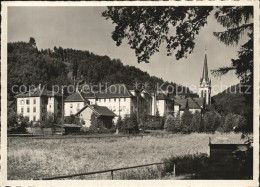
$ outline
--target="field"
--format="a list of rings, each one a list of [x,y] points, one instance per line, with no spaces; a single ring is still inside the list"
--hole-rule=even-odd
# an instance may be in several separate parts
[[[125,138],[91,139],[49,139],[41,140],[25,138],[12,139],[8,138],[8,179],[30,179],[72,174],[109,169],[132,166],[157,162],[161,162],[168,158],[190,154],[205,153],[209,153],[209,136],[213,143],[242,143],[241,134],[199,134],[195,133],[190,135],[176,134],[171,134],[163,137],[145,136],[143,137]],[[156,168],[156,166],[152,166],[145,169],[134,169],[115,172],[115,179],[130,179],[136,176],[141,179],[144,178],[148,179],[155,178],[160,178],[160,174],[153,174],[153,176],[142,176],[144,170],[149,172]],[[104,173],[81,177],[75,177],[71,179],[110,179],[110,173]]]

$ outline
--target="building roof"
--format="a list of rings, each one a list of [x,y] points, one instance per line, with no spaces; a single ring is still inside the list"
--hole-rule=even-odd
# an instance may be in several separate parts
[[[84,99],[79,92],[76,92],[70,95],[64,100],[65,102],[72,101],[84,101]]]
[[[127,88],[125,84],[114,84],[110,86],[101,93],[98,93],[96,94],[98,98],[113,98],[117,97],[116,98],[120,97],[124,98],[125,97],[134,97],[131,93]]]
[[[187,105],[188,109],[201,109],[201,106],[196,102],[194,98],[189,97],[188,99],[187,97]]]
[[[208,69],[207,60],[207,56],[205,53],[204,64],[203,69],[202,76],[200,80],[201,85],[204,79],[206,83],[210,83],[210,80],[208,76]]]
[[[50,91],[45,88],[35,88],[37,89],[28,92],[19,94],[14,97],[18,98],[33,97],[42,97],[40,96],[54,97],[56,96],[59,97],[57,96],[61,97],[61,94],[59,93],[55,93],[57,92]]]
[[[198,102],[199,106],[202,106],[200,107],[204,106],[205,102],[205,98],[201,97],[202,98],[193,98],[196,102],[197,104]]]
[[[177,105],[175,104],[180,105],[180,109],[183,110],[186,108],[187,103],[187,99],[175,99],[174,101],[174,105]]]
[[[100,116],[107,116],[116,117],[117,115],[106,107],[103,106],[93,105],[86,104],[80,111],[75,114],[76,115],[78,115],[88,107],[97,115]]]
[[[180,109],[182,110],[187,109],[199,109],[203,108],[205,103],[205,99],[203,98],[194,98],[188,97],[190,98],[182,99],[175,99],[174,102],[175,105],[180,105]]]
[[[167,95],[163,93],[159,93],[156,97],[156,100],[170,100],[169,96],[167,96]]]

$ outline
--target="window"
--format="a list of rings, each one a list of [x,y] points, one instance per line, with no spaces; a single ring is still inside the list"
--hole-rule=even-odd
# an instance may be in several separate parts
[[[33,107],[33,111],[35,114],[36,110],[36,107]]]
[[[111,101],[110,97],[109,99],[109,103]]]
[[[51,108],[51,105],[49,105],[49,108]]]
[[[24,100],[21,100],[20,103],[22,105],[24,105]]]
[[[114,98],[114,102],[116,102],[116,98]]]
[[[33,104],[36,104],[36,99],[34,99],[33,102]]]
[[[106,99],[104,99],[104,102],[106,102]]]
[[[73,104],[71,102],[70,107],[71,108],[73,108]]]
[[[33,116],[33,121],[36,121],[36,116]]]
[[[126,98],[124,98],[124,101],[126,101]]]
[[[30,102],[28,98],[26,101],[26,104],[30,104]]]
[[[22,106],[21,111],[21,113],[24,113],[24,108]]]
[[[28,106],[27,111],[28,114],[30,112],[30,108]]]

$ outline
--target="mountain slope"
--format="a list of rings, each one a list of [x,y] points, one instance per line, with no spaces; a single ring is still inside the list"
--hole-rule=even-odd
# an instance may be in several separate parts
[[[213,107],[220,113],[226,114],[231,113],[242,115],[248,114],[250,112],[251,108],[247,103],[244,93],[240,92],[239,83],[238,85],[234,85],[228,88],[222,92],[212,97],[212,107]]]

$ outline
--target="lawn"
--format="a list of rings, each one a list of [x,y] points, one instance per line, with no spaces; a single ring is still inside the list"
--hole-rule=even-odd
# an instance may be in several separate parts
[[[96,139],[68,139],[50,139],[36,140],[28,138],[24,138],[14,139],[8,138],[8,179],[26,179],[39,178],[80,173],[108,169],[124,167],[160,162],[168,158],[190,154],[205,153],[209,153],[209,137],[211,137],[212,143],[242,143],[245,141],[240,139],[241,134],[201,134],[196,133],[188,135],[176,134],[172,134],[161,137],[146,136],[142,137],[126,138],[105,138],[100,140]],[[136,178],[130,175],[138,175],[141,180],[144,169],[132,169],[128,170],[115,172],[115,179],[127,179]],[[105,173],[82,177],[75,177],[71,179],[110,179],[110,173]],[[145,168],[146,172],[157,167],[155,166]],[[156,175],[143,178],[161,178]]]

